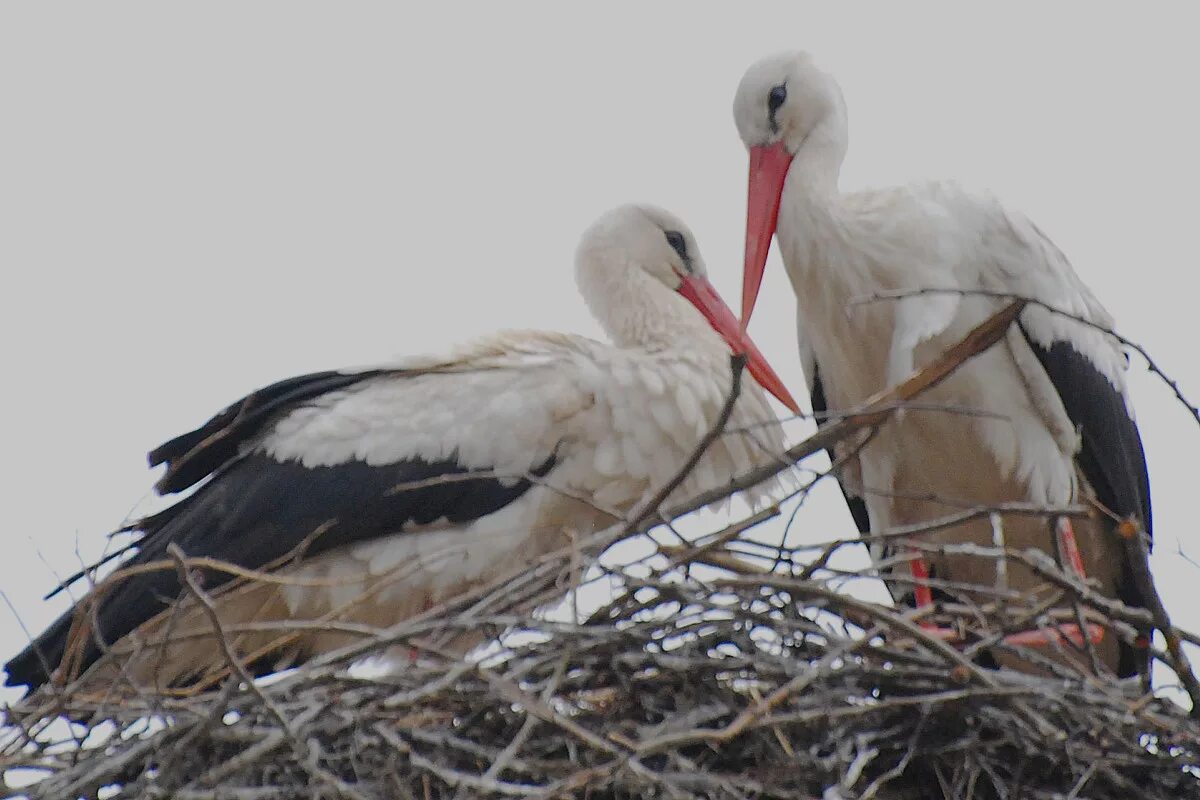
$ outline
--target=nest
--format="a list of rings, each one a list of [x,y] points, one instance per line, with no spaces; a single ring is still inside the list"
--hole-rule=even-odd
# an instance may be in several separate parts
[[[981,668],[895,611],[830,590],[828,575],[711,573],[705,580],[670,568],[627,579],[618,598],[578,624],[479,612],[480,603],[443,611],[255,688],[231,679],[223,690],[194,697],[140,697],[109,706],[66,695],[57,710],[90,722],[53,742],[44,719],[13,717],[6,762],[36,764],[48,777],[27,789],[31,797],[173,798],[177,800],[261,800],[291,798],[447,798],[587,796],[597,798],[956,798],[979,797],[1177,798],[1200,795],[1200,727],[1176,704],[1149,696],[1132,698],[1117,685],[1061,668],[1046,678]],[[507,631],[504,648],[472,662],[437,654],[437,646],[415,643],[479,626]],[[369,678],[346,668],[350,662],[401,642],[421,647],[420,658],[400,671]]]
[[[297,798],[752,798],[1165,798],[1200,797],[1200,721],[1169,698],[1121,683],[1089,667],[1088,648],[1063,640],[1034,651],[1004,638],[1017,627],[1051,629],[1075,620],[1130,640],[1149,624],[1165,632],[1166,650],[1150,652],[1194,700],[1195,681],[1175,631],[1162,608],[1134,609],[1100,596],[1041,552],[974,547],[973,556],[1022,565],[1044,578],[1052,597],[940,606],[938,618],[864,598],[846,587],[863,578],[878,586],[876,568],[847,569],[838,558],[858,537],[787,548],[765,544],[779,509],[768,509],[692,541],[662,536],[642,557],[613,567],[602,554],[615,539],[644,535],[665,518],[676,521],[717,499],[711,495],[669,512],[636,514],[623,529],[544,560],[502,584],[484,588],[267,681],[248,681],[232,653],[229,679],[216,690],[193,695],[140,694],[115,700],[63,689],[7,711],[0,737],[0,775],[32,770],[40,780],[4,796],[250,800]],[[914,397],[935,371],[970,357],[969,347],[788,452],[792,461],[878,423],[889,407]],[[580,597],[579,586],[561,586],[563,575],[580,575],[581,561],[589,580],[614,583],[612,598],[584,613],[569,602],[550,615],[517,611],[554,590]],[[439,644],[482,630],[496,642],[470,658],[454,656]],[[980,667],[983,653],[1005,653],[1026,658],[1038,674]],[[370,675],[356,663],[401,648],[404,667]],[[968,510],[959,515],[1062,514],[1073,510],[1012,507]],[[1149,579],[1140,537],[1132,536],[1129,551]],[[908,538],[920,531],[892,531],[882,536]],[[938,629],[957,632],[954,645]]]

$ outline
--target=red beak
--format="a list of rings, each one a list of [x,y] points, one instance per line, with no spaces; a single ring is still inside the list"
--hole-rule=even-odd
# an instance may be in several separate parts
[[[742,329],[749,323],[760,288],[772,237],[775,233],[783,187],[793,156],[781,142],[771,145],[750,148],[750,152],[742,309]]]
[[[698,309],[734,352],[745,354],[748,370],[755,380],[795,414],[801,413],[796,402],[755,344],[750,339],[729,308],[706,277],[692,275],[684,278],[678,292]]]

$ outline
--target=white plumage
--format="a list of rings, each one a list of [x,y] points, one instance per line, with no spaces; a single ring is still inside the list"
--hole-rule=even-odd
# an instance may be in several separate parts
[[[277,582],[226,583],[223,573],[205,573],[239,652],[261,673],[279,669],[349,641],[344,631],[306,631],[283,641],[279,630],[262,630],[263,622],[326,619],[385,627],[469,589],[496,580],[619,521],[672,479],[717,419],[731,387],[729,340],[747,350],[749,373],[727,426],[734,432],[719,437],[671,497],[674,501],[729,482],[734,476],[776,459],[783,450],[782,432],[754,375],[790,402],[781,385],[709,286],[694,239],[680,221],[659,209],[626,205],[603,216],[583,237],[575,262],[580,288],[614,345],[562,333],[511,331],[468,343],[445,355],[414,357],[356,373],[321,373],[280,382],[234,404],[200,428],[153,451],[151,461],[168,465],[159,490],[177,492],[207,478],[193,496],[132,526],[143,535],[128,566],[161,560],[172,543],[189,556],[206,556],[277,573]],[[124,676],[135,683],[186,684],[218,677],[226,663],[211,637],[185,638],[210,626],[194,605],[162,611],[181,590],[172,570],[141,575],[121,583],[100,605],[98,631],[124,662]],[[68,613],[7,666],[9,684],[39,685],[48,679],[43,665],[68,664],[68,679],[100,657],[85,636],[64,661],[72,618]],[[114,658],[88,672],[88,679],[114,680]],[[146,648],[166,631],[183,642]],[[771,487],[758,487],[749,499],[760,500]]]
[[[296,460],[308,467],[336,465],[355,459],[375,466],[417,457],[430,462],[454,457],[462,467],[494,470],[498,476],[514,481],[558,451],[550,486],[592,497],[604,509],[625,509],[672,475],[713,422],[730,388],[729,349],[689,307],[700,323],[680,337],[679,346],[651,350],[613,347],[580,336],[538,331],[510,331],[463,345],[444,359],[403,359],[387,368],[404,372],[370,378],[348,389],[328,394],[281,419],[258,446],[278,461]],[[755,460],[742,437],[722,437],[707,457],[726,480],[760,462],[765,449],[778,453],[778,431],[769,433]],[[752,385],[735,409],[731,426],[769,419],[772,415],[760,389]],[[689,475],[680,491],[684,496],[708,487]]]
[[[491,470],[504,482],[513,483],[552,456],[555,467],[522,496],[499,510],[461,526],[431,525],[414,532],[376,539],[316,558],[297,569],[303,578],[350,577],[350,584],[334,589],[335,601],[349,602],[363,590],[353,582],[384,575],[404,564],[409,574],[380,590],[379,603],[394,609],[421,597],[412,614],[480,583],[531,564],[540,556],[611,525],[646,500],[675,474],[716,419],[730,388],[728,348],[702,321],[685,340],[690,346],[657,350],[619,349],[578,336],[530,331],[505,333],[461,347],[432,373],[408,377],[380,377],[330,400],[314,417],[309,408],[283,419],[261,445],[276,460],[296,459],[308,466],[339,464],[354,458],[376,465],[417,457],[428,462],[452,458],[466,468]],[[765,433],[721,437],[671,497],[674,502],[713,488],[778,456],[783,450],[778,428],[769,426]],[[728,424],[733,430],[775,419],[760,389],[751,383]],[[326,612],[326,603],[309,587],[287,589],[291,613],[306,617]],[[762,486],[747,493],[752,503],[765,497]]]
[[[996,293],[1030,298],[1106,329],[1113,321],[1060,252],[1034,224],[987,194],[973,193],[947,182],[842,194],[837,179],[847,145],[847,115],[839,87],[803,53],[786,53],[756,62],[741,81],[734,103],[735,120],[751,156],[743,322],[749,321],[773,232],[797,297],[801,355],[812,393],[830,409],[849,409],[937,356],[1005,303]],[[1125,382],[1126,359],[1115,339],[1090,326],[1031,304],[999,345],[980,355],[920,399],[945,410],[907,410],[888,423],[839,476],[861,529],[877,530],[924,521],[960,508],[1019,500],[1057,507],[1089,497],[1099,500],[1109,520],[1135,515],[1149,531],[1150,507],[1144,459]],[[1119,544],[1098,525],[1083,549],[1088,574],[1132,603],[1139,600],[1124,571]],[[985,585],[992,581],[979,561],[964,558],[933,565],[940,578]],[[1044,525],[1012,523],[1007,529],[1009,545],[1054,550]],[[948,530],[938,539],[991,543],[987,524]],[[1017,589],[1032,589],[1033,579],[1027,573]]]

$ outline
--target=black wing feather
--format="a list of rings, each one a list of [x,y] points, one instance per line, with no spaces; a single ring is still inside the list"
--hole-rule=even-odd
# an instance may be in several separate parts
[[[459,525],[497,511],[526,493],[534,478],[545,476],[554,464],[553,456],[518,480],[505,480],[491,472],[465,469],[454,458],[433,463],[415,459],[378,467],[356,461],[338,465],[310,468],[295,462],[281,463],[264,454],[243,457],[179,504],[142,521],[138,552],[122,566],[144,564],[168,558],[167,545],[174,544],[190,557],[209,557],[251,569],[259,569],[402,530],[405,524],[425,525],[443,519]],[[182,588],[173,569],[138,574],[124,581],[109,594],[96,614],[96,633],[110,645],[158,614],[179,597]],[[38,686],[49,679],[45,667],[61,662],[74,609],[62,616],[29,647],[6,665],[8,685]],[[202,581],[207,591],[217,588],[233,579],[226,571],[203,570]],[[100,647],[90,641],[82,663],[84,669],[100,657]]]
[[[1136,423],[1128,414],[1124,397],[1086,356],[1080,354],[1068,341],[1056,341],[1048,348],[1041,345],[1022,328],[1026,339],[1054,386],[1070,419],[1081,434],[1081,450],[1077,458],[1079,465],[1101,503],[1120,517],[1133,517],[1139,520],[1148,534],[1152,534],[1152,514],[1148,474],[1142,441]]]
[[[167,471],[154,487],[161,495],[183,491],[201,480],[235,457],[241,444],[256,433],[280,411],[293,408],[300,403],[384,374],[398,374],[399,371],[371,370],[353,373],[326,371],[286,379],[253,392],[222,410],[199,428],[170,440],[148,453],[149,466],[167,464]]]
[[[243,443],[258,433],[275,414],[293,409],[297,404],[384,374],[402,374],[403,370],[370,370],[358,372],[323,371],[285,379],[255,391],[223,409],[198,428],[171,439],[148,453],[147,459],[151,467],[166,463],[167,469],[155,486],[156,493],[162,495],[184,491],[225,467],[236,458]],[[66,578],[42,599],[50,599],[98,568],[138,546],[138,541],[126,545]],[[131,531],[149,531],[161,528],[165,521],[181,512],[184,506],[182,501],[157,514],[136,521],[113,532],[110,536]]]
[[[1049,348],[1042,346],[1022,327],[1022,333],[1053,384],[1071,421],[1080,433],[1081,448],[1076,457],[1077,463],[1101,504],[1120,518],[1135,518],[1140,522],[1152,544],[1153,523],[1148,473],[1141,437],[1135,422],[1129,415],[1124,397],[1087,357],[1080,353],[1067,341],[1054,341]],[[1147,652],[1122,646],[1118,672],[1121,677],[1148,672]],[[1127,566],[1116,589],[1118,599],[1130,606],[1145,607],[1146,603]]]
[[[870,532],[870,526],[868,510],[863,499],[849,493],[838,479],[838,484],[840,488],[860,534],[865,535]],[[819,426],[827,422],[828,405],[824,390],[817,368],[814,364],[813,373],[813,382],[810,395],[813,412]],[[826,451],[832,463],[836,458],[832,451],[828,449]]]
[[[177,492],[213,476],[192,495],[126,528],[142,535],[131,547],[138,551],[121,566],[145,564],[167,558],[168,545],[175,544],[190,557],[208,557],[252,569],[262,569],[352,543],[399,532],[408,524],[425,525],[444,519],[451,524],[463,524],[496,512],[525,494],[535,479],[545,476],[555,465],[553,453],[525,475],[496,475],[492,470],[464,468],[455,455],[435,462],[414,458],[380,466],[358,461],[309,468],[296,461],[280,462],[262,452],[243,454],[243,445],[280,415],[306,401],[383,374],[384,370],[351,374],[326,372],[292,378],[262,389],[229,406],[198,429],[165,443],[150,454],[151,465],[166,463],[169,469],[159,485],[160,492]],[[158,614],[180,596],[181,586],[173,569],[133,575],[111,591],[96,612],[95,634],[110,645]],[[76,609],[70,609],[6,666],[8,685],[41,686],[62,659]],[[214,590],[233,579],[226,571],[205,570],[202,578],[205,589]],[[90,639],[81,663],[84,669],[98,659],[102,650]]]

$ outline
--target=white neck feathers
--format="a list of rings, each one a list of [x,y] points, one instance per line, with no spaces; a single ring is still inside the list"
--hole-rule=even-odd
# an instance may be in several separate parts
[[[685,299],[634,264],[610,264],[593,254],[579,260],[576,276],[580,290],[592,312],[614,344],[620,347],[638,347],[651,348],[664,347],[683,342],[695,343],[698,336],[718,339],[705,320]]]

